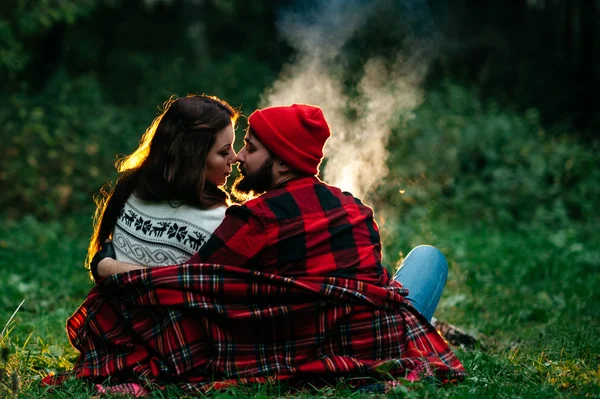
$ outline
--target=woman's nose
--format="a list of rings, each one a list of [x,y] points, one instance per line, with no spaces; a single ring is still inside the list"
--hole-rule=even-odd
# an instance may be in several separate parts
[[[228,164],[232,164],[237,162],[237,155],[234,150],[233,153],[229,158],[228,160]]]

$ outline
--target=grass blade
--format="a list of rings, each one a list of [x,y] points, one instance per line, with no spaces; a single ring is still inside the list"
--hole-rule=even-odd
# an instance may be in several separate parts
[[[1,333],[0,332],[0,337],[4,337],[4,335],[8,327],[24,303],[25,301],[25,299],[23,299],[11,316],[8,321],[5,325]]]

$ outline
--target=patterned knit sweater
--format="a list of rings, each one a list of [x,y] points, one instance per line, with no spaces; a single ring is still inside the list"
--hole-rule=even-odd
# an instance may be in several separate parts
[[[128,199],[120,212],[113,234],[113,242],[116,254],[117,260],[151,267],[181,264],[190,258],[207,240],[224,218],[226,207],[222,206],[212,209],[204,210],[182,204],[178,206],[165,201],[161,202],[150,202],[141,200],[132,194]]]

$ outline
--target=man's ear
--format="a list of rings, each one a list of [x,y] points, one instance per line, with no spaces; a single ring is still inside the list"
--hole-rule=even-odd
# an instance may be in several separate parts
[[[273,167],[275,172],[276,171],[281,175],[289,173],[291,169],[285,162],[278,157],[275,157],[273,163]]]

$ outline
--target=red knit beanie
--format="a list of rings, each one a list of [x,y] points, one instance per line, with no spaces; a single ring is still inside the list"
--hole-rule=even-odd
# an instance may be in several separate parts
[[[323,157],[323,148],[330,135],[330,130],[321,109],[315,106],[304,104],[294,104],[290,106],[278,106],[257,110],[249,116],[249,125],[257,137],[269,150],[280,158],[293,169],[306,174],[317,175],[319,166]]]

